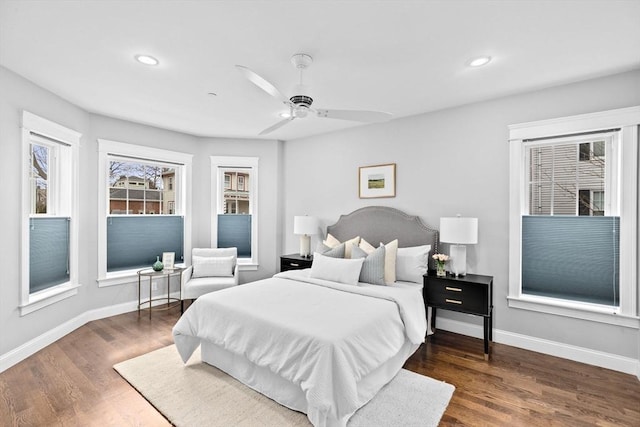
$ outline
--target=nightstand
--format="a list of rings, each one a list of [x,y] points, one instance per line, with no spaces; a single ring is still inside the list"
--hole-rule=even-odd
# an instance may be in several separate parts
[[[435,330],[436,312],[438,308],[480,316],[484,317],[484,356],[487,361],[489,357],[489,342],[492,341],[493,277],[489,276],[470,274],[460,277],[449,276],[440,277],[433,275],[424,275],[424,281],[423,294],[426,307],[432,307],[431,326]]]
[[[300,269],[311,268],[313,260],[313,256],[309,257],[310,258],[303,257],[298,254],[291,254],[289,255],[284,255],[279,258],[281,259],[280,266],[280,271],[295,270]]]

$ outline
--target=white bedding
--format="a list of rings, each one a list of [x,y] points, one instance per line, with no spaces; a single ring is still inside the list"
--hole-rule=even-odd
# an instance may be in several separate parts
[[[359,285],[354,286],[308,278],[309,270],[291,270],[267,279],[212,293],[199,298],[184,314],[173,329],[174,340],[182,359],[186,362],[202,340],[212,343],[255,364],[266,368],[292,383],[299,385],[304,393],[307,404],[306,413],[315,426],[344,426],[352,414],[374,396],[359,393],[357,382],[396,356],[408,342],[418,345],[424,341],[426,330],[426,319],[423,301],[419,287]]]

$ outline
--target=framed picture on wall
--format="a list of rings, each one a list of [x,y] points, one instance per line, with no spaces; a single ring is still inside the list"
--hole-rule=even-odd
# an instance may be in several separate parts
[[[396,189],[396,163],[359,167],[359,198],[374,198],[395,197]]]
[[[165,269],[173,269],[175,268],[174,263],[175,257],[175,253],[173,252],[163,252],[163,256],[162,261],[163,264]]]

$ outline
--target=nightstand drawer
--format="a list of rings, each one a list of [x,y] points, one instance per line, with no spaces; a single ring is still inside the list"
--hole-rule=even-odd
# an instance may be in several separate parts
[[[312,258],[304,258],[299,256],[291,255],[286,256],[281,256],[280,271],[284,271],[300,269],[310,268],[312,264]]]
[[[489,310],[487,288],[476,284],[466,283],[459,281],[444,280],[435,278],[430,278],[428,284],[425,289],[425,299],[429,305],[451,310],[467,312],[482,315],[489,315]]]

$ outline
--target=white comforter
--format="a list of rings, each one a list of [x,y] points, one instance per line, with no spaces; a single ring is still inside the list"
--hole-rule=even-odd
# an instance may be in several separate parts
[[[179,320],[173,329],[174,340],[182,359],[186,362],[202,340],[207,340],[264,367],[301,387],[308,403],[307,416],[315,426],[345,425],[350,416],[373,396],[358,396],[357,382],[398,353],[407,339],[416,345],[424,341],[426,330],[426,319],[423,301],[420,292],[415,289],[367,285],[353,286],[308,278],[308,270],[296,270],[278,274],[271,278],[208,294],[197,299]]]

